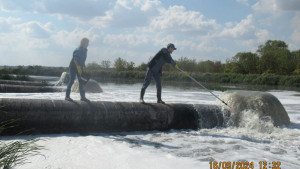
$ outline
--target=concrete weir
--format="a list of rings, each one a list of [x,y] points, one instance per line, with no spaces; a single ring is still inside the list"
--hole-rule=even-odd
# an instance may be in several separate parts
[[[70,102],[62,100],[14,99],[0,99],[0,105],[4,105],[1,109],[0,123],[13,119],[17,119],[13,127],[5,130],[0,134],[5,135],[9,135],[24,132],[23,134],[80,133],[107,132],[136,131],[142,131],[159,130],[161,131],[173,129],[186,129],[211,128],[224,125],[223,114],[220,107],[213,105],[170,104],[145,104],[130,102],[104,102],[100,101],[87,103],[80,101]]]
[[[0,84],[16,85],[27,86],[54,86],[46,82],[39,82],[25,81],[9,80],[0,80]]]
[[[36,93],[55,92],[61,92],[61,90],[57,88],[53,87],[53,85],[46,82],[38,82],[24,81],[6,80],[0,80],[0,93]]]
[[[0,93],[37,93],[54,92],[60,92],[62,91],[58,89],[53,87],[47,86],[36,86],[20,85],[2,84],[0,84]]]

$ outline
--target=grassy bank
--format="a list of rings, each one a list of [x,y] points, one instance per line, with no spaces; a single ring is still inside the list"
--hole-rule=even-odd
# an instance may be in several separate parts
[[[245,74],[223,73],[191,73],[190,75],[200,82],[211,83],[235,84],[258,85],[286,86],[287,87],[300,87],[300,75],[286,75],[264,74]],[[144,71],[117,71],[113,69],[107,70],[88,70],[93,78],[94,79],[100,82],[113,81],[117,80],[136,81],[142,82],[144,80],[146,72]],[[177,71],[164,71],[163,74],[162,79],[169,82],[176,81],[185,81],[189,78]],[[27,81],[31,79],[26,75],[22,75],[12,76],[6,73],[2,74],[0,72],[0,79],[13,80],[22,80]],[[32,75],[45,75],[45,70],[30,74]],[[59,73],[56,71],[55,75],[60,76],[62,72],[68,70],[61,69]]]
[[[9,169],[23,164],[27,162],[26,158],[30,156],[40,155],[39,150],[41,150],[43,147],[37,145],[36,143],[39,139],[33,139],[35,140],[29,139],[31,140],[18,140],[6,141],[0,140],[0,168],[5,169]],[[8,120],[10,121],[5,121],[0,123],[0,135],[2,135],[3,131],[9,128],[11,128],[15,126],[17,120]],[[1,110],[4,106],[0,106],[0,114],[1,113],[8,113],[6,112]]]
[[[211,83],[236,84],[259,85],[266,85],[279,86],[296,87],[300,87],[300,76],[295,75],[291,76],[273,75],[245,74],[247,75],[241,74],[236,74],[214,73],[191,73],[190,75],[200,82]],[[145,77],[145,71],[123,71],[119,72],[115,71],[92,71],[90,72],[94,80],[103,82],[104,81],[110,81],[116,79],[137,80],[142,82]],[[189,78],[178,72],[163,72],[162,80],[167,81],[184,81]]]

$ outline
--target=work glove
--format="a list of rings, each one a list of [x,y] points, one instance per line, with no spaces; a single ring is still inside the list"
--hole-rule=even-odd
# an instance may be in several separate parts
[[[76,66],[77,70],[80,76],[82,73],[82,71],[81,66],[77,65]]]

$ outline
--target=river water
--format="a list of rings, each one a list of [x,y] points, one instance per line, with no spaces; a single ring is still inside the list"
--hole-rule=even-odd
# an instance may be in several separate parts
[[[39,152],[43,155],[27,157],[27,163],[14,167],[20,169],[59,169],[84,169],[168,169],[205,169],[214,168],[212,161],[223,164],[222,162],[229,162],[232,164],[239,161],[252,163],[254,169],[263,169],[261,161],[265,161],[267,169],[274,164],[283,169],[292,169],[300,168],[300,92],[284,90],[268,90],[267,92],[272,94],[278,98],[288,113],[292,124],[288,126],[275,127],[269,124],[267,125],[261,124],[257,125],[255,117],[247,116],[244,120],[250,124],[243,127],[225,127],[209,129],[189,130],[173,130],[165,132],[158,131],[142,132],[102,133],[96,133],[89,135],[72,134],[52,135],[46,135],[14,137],[5,137],[5,141],[40,138],[37,144],[45,147]],[[206,91],[196,87],[180,87],[164,86],[162,96],[163,100],[167,103],[210,104],[221,104],[216,101],[216,98]],[[139,100],[139,94],[142,83],[128,84],[100,83],[104,93],[87,93],[87,97],[92,101],[110,101],[135,102]],[[66,93],[62,92],[56,93],[1,93],[0,98],[56,99],[63,100]],[[150,85],[146,91],[145,98],[146,102],[156,102],[156,90],[154,85]],[[71,93],[71,97],[76,100],[80,98],[78,93]],[[218,96],[222,94],[221,90],[212,92]]]

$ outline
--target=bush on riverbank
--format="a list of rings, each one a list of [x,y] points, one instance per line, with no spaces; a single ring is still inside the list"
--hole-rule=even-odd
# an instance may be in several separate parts
[[[264,74],[248,74],[226,73],[203,73],[191,72],[190,75],[200,82],[216,83],[237,84],[262,85],[282,86],[293,87],[300,87],[300,75],[286,75]],[[125,80],[138,81],[143,82],[145,77],[146,71],[117,71],[112,69],[106,70],[92,69],[94,70],[88,70],[93,78],[94,79],[101,82],[119,80]],[[163,71],[162,79],[165,81],[185,81],[190,79],[182,74],[178,71]],[[20,80],[27,81],[31,79],[26,75],[18,75],[14,76],[7,74],[0,74],[0,79],[11,80]],[[59,77],[62,72],[58,75]],[[39,73],[35,75],[40,75]]]

